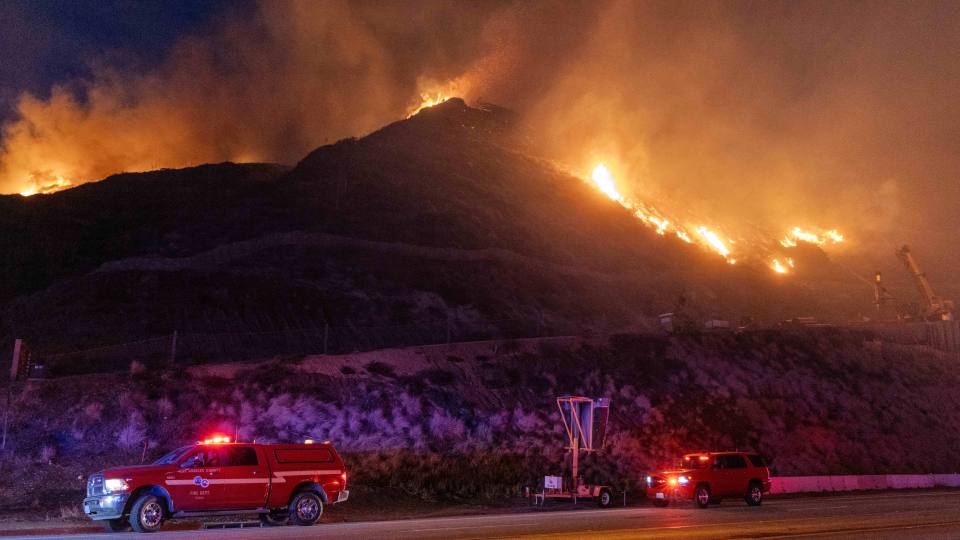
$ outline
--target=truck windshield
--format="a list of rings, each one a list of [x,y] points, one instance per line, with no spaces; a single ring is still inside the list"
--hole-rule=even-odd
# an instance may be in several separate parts
[[[193,446],[185,446],[172,451],[159,459],[152,464],[157,465],[168,465],[173,464],[184,454],[189,450],[193,448]]]

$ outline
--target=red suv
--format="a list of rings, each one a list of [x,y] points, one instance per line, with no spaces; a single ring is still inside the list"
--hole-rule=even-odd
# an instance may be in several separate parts
[[[710,452],[684,455],[679,469],[666,471],[648,476],[646,480],[646,494],[659,506],[667,506],[671,500],[692,500],[701,508],[706,508],[710,503],[719,504],[722,498],[727,496],[743,497],[748,505],[757,506],[762,503],[763,494],[770,491],[770,475],[764,459],[759,454],[742,452]]]

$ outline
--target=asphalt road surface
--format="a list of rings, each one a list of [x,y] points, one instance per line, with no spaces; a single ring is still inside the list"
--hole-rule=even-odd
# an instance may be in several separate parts
[[[225,539],[265,539],[312,538],[356,540],[374,538],[406,539],[559,538],[565,539],[584,538],[614,539],[661,538],[960,538],[960,491],[913,491],[768,500],[760,507],[749,507],[740,500],[727,500],[721,505],[702,510],[686,505],[657,508],[648,505],[615,509],[583,509],[567,511],[538,511],[506,514],[373,522],[324,524],[308,527],[253,528],[218,530],[163,532],[149,535],[149,540],[203,538],[212,540]],[[71,535],[66,538],[92,538],[103,539],[144,538],[133,533]]]

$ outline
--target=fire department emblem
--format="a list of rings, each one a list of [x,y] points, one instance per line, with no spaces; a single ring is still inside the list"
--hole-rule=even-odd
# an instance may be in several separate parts
[[[205,479],[200,476],[196,476],[193,480],[193,483],[198,486],[202,488],[207,488],[209,485],[209,480]]]

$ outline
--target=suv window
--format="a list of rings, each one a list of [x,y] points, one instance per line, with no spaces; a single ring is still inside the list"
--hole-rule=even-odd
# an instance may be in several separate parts
[[[766,461],[761,455],[757,454],[751,454],[747,456],[754,467],[767,467]]]
[[[746,468],[747,466],[746,462],[743,456],[734,454],[735,455],[722,455],[717,457],[718,468],[727,469]]]
[[[222,448],[224,456],[222,466],[254,466],[258,465],[258,461],[255,449],[251,447],[235,446],[231,446]]]

